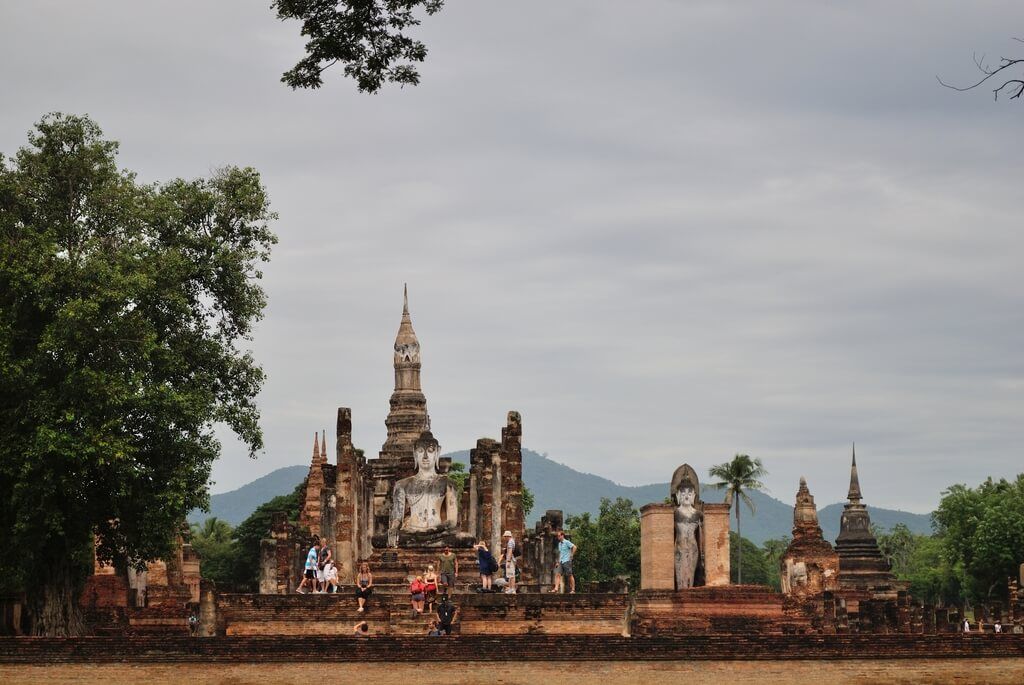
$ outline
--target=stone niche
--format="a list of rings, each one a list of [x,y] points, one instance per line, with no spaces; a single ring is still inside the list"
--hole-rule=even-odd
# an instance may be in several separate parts
[[[725,586],[730,584],[729,505],[700,502],[696,473],[690,466],[683,464],[674,474],[670,492],[673,504],[652,503],[641,507],[641,590],[684,590],[690,587],[713,586]],[[682,563],[682,575],[687,579],[680,583],[680,571],[677,567],[677,549],[680,558],[684,558],[696,523],[698,558],[695,570],[691,564]],[[692,584],[687,583],[690,572],[694,575]],[[687,536],[683,541],[679,539],[681,535]]]

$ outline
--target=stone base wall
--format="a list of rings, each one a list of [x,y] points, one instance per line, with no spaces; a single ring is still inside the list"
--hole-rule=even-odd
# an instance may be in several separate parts
[[[502,662],[544,661],[562,663],[567,679],[572,679],[572,663],[579,661],[777,660],[838,659],[918,659],[965,658],[963,669],[971,669],[971,658],[1024,658],[1024,635],[912,636],[829,636],[814,639],[793,635],[747,637],[731,635],[691,636],[684,640],[671,637],[629,638],[597,635],[584,640],[572,635],[520,635],[464,636],[455,639],[379,636],[371,638],[298,636],[284,637],[218,637],[205,639],[184,637],[86,638],[46,638],[0,637],[0,664],[115,663],[176,663],[199,662],[217,663],[328,662]]]
[[[792,631],[789,624],[795,619],[785,616],[783,596],[764,586],[727,586],[723,587],[697,587],[673,592],[661,591],[642,591],[636,595],[631,621],[631,633],[635,635],[688,635],[715,633],[755,634],[779,634]]]

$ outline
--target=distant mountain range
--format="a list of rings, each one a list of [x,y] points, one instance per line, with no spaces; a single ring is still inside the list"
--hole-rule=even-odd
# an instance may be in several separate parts
[[[523,475],[525,484],[534,493],[535,503],[529,519],[531,525],[550,509],[561,509],[566,516],[586,512],[596,517],[602,498],[628,498],[637,507],[647,503],[663,501],[669,492],[669,483],[663,483],[640,486],[623,486],[596,475],[580,472],[530,450],[523,449]],[[199,522],[213,515],[235,526],[250,515],[258,505],[276,496],[289,493],[308,473],[308,465],[297,465],[278,469],[236,490],[211,496],[211,508],[209,513],[196,510],[189,515],[189,522]],[[750,493],[757,511],[752,517],[744,507],[743,517],[743,535],[757,544],[791,534],[793,505],[755,491]],[[872,523],[883,529],[889,529],[901,522],[915,533],[928,534],[932,532],[930,516],[869,506]],[[834,503],[819,509],[819,519],[826,539],[833,542],[838,534],[843,503]],[[702,499],[711,502],[722,502],[723,492],[702,488]],[[453,460],[469,464],[469,450],[449,454]]]

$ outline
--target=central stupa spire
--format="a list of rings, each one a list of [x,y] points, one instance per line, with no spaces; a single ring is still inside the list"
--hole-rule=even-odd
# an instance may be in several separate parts
[[[380,454],[381,458],[394,459],[411,458],[413,444],[423,431],[428,430],[429,426],[425,397],[422,392],[420,382],[421,362],[420,345],[412,325],[408,301],[408,289],[406,284],[403,289],[403,309],[399,329],[395,340],[393,357],[395,380],[394,391],[390,400],[390,411],[386,421],[388,435]]]
[[[856,461],[855,444],[854,442],[852,450],[852,459],[850,483],[848,494],[848,500],[853,503],[859,503],[862,498],[859,482]]]

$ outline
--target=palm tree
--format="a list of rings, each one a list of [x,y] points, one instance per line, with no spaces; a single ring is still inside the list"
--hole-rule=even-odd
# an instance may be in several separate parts
[[[753,459],[749,456],[744,454],[736,454],[732,461],[713,466],[709,470],[709,475],[714,478],[718,478],[719,482],[710,484],[714,489],[726,489],[724,502],[731,506],[736,498],[735,510],[737,525],[737,536],[742,540],[740,527],[741,521],[739,499],[747,505],[752,515],[755,513],[755,504],[746,492],[750,490],[761,490],[766,486],[759,480],[768,474],[763,467],[760,459]],[[742,585],[742,543],[738,548],[737,583]]]

